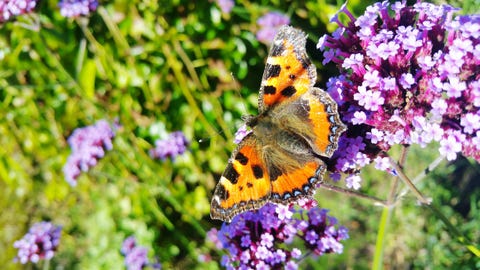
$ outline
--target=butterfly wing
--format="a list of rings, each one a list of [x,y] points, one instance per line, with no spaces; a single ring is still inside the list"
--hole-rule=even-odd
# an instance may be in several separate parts
[[[271,185],[271,192],[270,201],[285,204],[303,197],[308,197],[312,195],[317,184],[321,182],[324,173],[326,169],[324,162],[313,154],[303,139],[288,132],[281,131],[277,133],[276,139],[274,144],[263,148],[263,154]]]
[[[277,107],[272,109],[271,114],[276,124],[296,135],[302,137],[309,145],[309,146],[315,154],[327,157],[331,157],[338,146],[339,137],[346,130],[346,126],[341,122],[336,103],[326,92],[316,87],[312,87],[304,94],[299,98],[289,103],[281,104]]]
[[[303,94],[307,92],[309,88],[313,86],[316,80],[316,70],[308,57],[305,48],[307,36],[304,32],[289,26],[282,26],[277,33],[273,41],[267,61],[260,88],[259,103],[259,112],[260,114],[272,107],[287,100],[293,100],[300,97]]]
[[[341,135],[346,129],[346,127],[342,122],[339,115],[336,102],[324,91],[318,88],[313,87],[297,101],[292,104],[298,117],[304,117],[303,122],[310,126],[309,131],[304,138],[309,142],[315,153],[327,157],[331,157],[338,146],[338,142]]]
[[[261,159],[261,155],[255,135],[251,133],[244,138],[230,159],[228,165],[215,189],[211,204],[211,210],[210,214],[212,219],[218,219],[229,222],[237,214],[248,210],[257,209],[264,205],[270,197],[271,187],[265,164]]]

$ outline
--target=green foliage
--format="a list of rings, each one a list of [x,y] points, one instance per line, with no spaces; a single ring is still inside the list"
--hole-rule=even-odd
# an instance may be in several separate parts
[[[87,18],[66,19],[59,14],[56,1],[40,1],[35,13],[18,17],[0,26],[0,180],[0,232],[0,264],[3,269],[24,269],[12,260],[17,255],[12,243],[23,236],[32,223],[48,219],[63,226],[60,248],[50,264],[51,269],[122,269],[124,264],[120,249],[123,239],[134,234],[139,243],[150,250],[150,258],[157,255],[164,268],[219,269],[220,252],[204,241],[206,231],[220,225],[209,218],[209,203],[211,194],[232,149],[233,133],[240,124],[242,115],[256,112],[256,97],[268,49],[255,38],[256,20],[268,11],[280,11],[291,16],[292,24],[310,33],[312,45],[322,33],[335,30],[328,20],[342,4],[337,1],[237,2],[231,14],[223,14],[213,1],[103,1],[96,12]],[[412,196],[408,196],[390,212],[383,249],[383,267],[449,269],[455,267],[471,268],[480,267],[471,253],[445,229],[444,223],[426,209],[415,205]],[[317,198],[321,207],[332,209],[330,213],[351,230],[343,255],[308,259],[305,263],[316,269],[346,268],[367,269],[372,265],[380,218],[384,208],[375,206],[369,201],[319,189]],[[441,165],[444,169],[419,184],[419,189],[426,192],[460,232],[472,240],[480,239],[477,227],[480,221],[478,188],[479,165],[459,163]],[[100,119],[117,120],[121,125],[114,140],[114,148],[91,170],[79,178],[77,187],[70,187],[64,179],[62,168],[70,152],[67,139],[75,128],[93,124]],[[153,128],[160,123],[165,132],[182,130],[190,141],[189,151],[175,160],[153,161],[148,154],[155,140]],[[391,179],[373,169],[362,172],[365,181],[362,192],[385,199],[391,186]],[[433,160],[436,153],[417,149],[408,165],[409,174],[419,173]],[[462,193],[461,185],[449,175],[463,176],[476,192]],[[319,66],[319,84],[324,85],[334,68]],[[353,10],[359,15],[371,1],[350,1]],[[199,262],[198,257],[207,253],[214,261]],[[461,201],[468,210],[455,208]],[[473,170],[476,177],[466,175]]]

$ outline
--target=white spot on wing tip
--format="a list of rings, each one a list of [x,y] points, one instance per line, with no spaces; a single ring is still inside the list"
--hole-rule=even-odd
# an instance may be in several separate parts
[[[274,39],[274,45],[277,46],[282,46],[283,42],[284,41],[280,39],[276,39],[275,41]]]

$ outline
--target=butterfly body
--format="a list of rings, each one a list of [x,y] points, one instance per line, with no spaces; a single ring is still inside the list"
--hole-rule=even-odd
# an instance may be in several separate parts
[[[288,203],[304,197],[310,197],[321,180],[326,167],[320,157],[330,157],[336,149],[338,138],[345,129],[337,113],[337,105],[326,92],[314,86],[317,71],[305,52],[306,35],[301,31],[285,25],[280,29],[273,42],[263,76],[259,99],[259,115],[246,117],[246,123],[253,130],[239,144],[237,148],[232,154],[226,169],[217,186],[212,200],[211,211],[212,218],[230,221],[235,215],[244,211],[259,208],[269,201],[277,203]]]

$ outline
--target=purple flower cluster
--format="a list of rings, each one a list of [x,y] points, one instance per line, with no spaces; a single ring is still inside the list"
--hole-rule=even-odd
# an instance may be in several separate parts
[[[128,270],[140,270],[149,267],[152,269],[161,269],[161,264],[157,262],[153,263],[150,263],[148,257],[148,251],[145,247],[137,246],[135,236],[130,236],[124,240],[122,245],[121,252],[125,257],[125,265]]]
[[[331,36],[326,35],[320,38],[317,47],[324,52],[324,63],[333,62],[340,66],[341,74],[329,80],[327,84],[328,92],[339,103],[339,111],[344,123],[348,124],[348,131],[340,138],[339,149],[332,158],[331,171],[353,173],[363,166],[375,162],[377,168],[395,173],[387,159],[381,153],[396,144],[408,145],[417,144],[423,147],[434,141],[439,142],[439,152],[449,160],[455,159],[460,152],[475,159],[480,162],[480,84],[479,80],[480,50],[480,16],[452,16],[455,9],[447,5],[439,6],[428,3],[418,3],[413,6],[406,6],[404,2],[390,3],[386,1],[368,7],[364,15],[356,19],[344,6],[340,11],[346,14],[350,20],[349,25],[342,24],[335,15],[332,20],[340,26]],[[355,175],[350,175],[346,185],[358,188],[360,179]]]
[[[48,260],[53,257],[58,246],[61,233],[61,226],[56,226],[49,222],[40,222],[35,224],[30,228],[28,233],[21,239],[14,242],[14,247],[18,249],[18,253],[15,260],[23,264],[29,262],[36,263],[43,259]]]
[[[35,8],[38,1],[36,0],[4,0],[0,1],[0,23],[8,20],[15,16],[16,16],[30,12]]]
[[[298,262],[304,252],[297,248],[288,249],[288,245],[298,238],[304,243],[305,250],[317,256],[329,253],[343,253],[343,245],[339,242],[348,238],[347,228],[340,226],[336,228],[337,222],[335,218],[327,215],[328,210],[318,208],[307,202],[303,204],[306,209],[294,210],[292,206],[278,205],[269,203],[257,211],[250,211],[237,215],[230,224],[224,223],[220,231],[213,229],[207,233],[207,238],[215,244],[218,249],[225,248],[229,254],[222,257],[222,265],[229,269],[298,269]]]
[[[257,20],[257,23],[260,27],[256,34],[257,39],[261,42],[268,45],[272,42],[279,28],[282,26],[290,23],[290,18],[285,15],[278,12],[269,12]]]
[[[246,124],[244,124],[236,131],[234,141],[235,144],[239,144],[243,139],[245,137],[250,133],[253,131],[251,130],[249,130]]]
[[[68,158],[63,170],[66,180],[71,186],[75,186],[77,183],[77,179],[81,172],[85,172],[97,164],[98,159],[102,158],[105,154],[105,150],[111,150],[113,146],[112,144],[112,140],[115,134],[108,122],[104,120],[100,120],[94,125],[76,129],[68,139],[68,142],[72,150],[71,154]]]
[[[164,160],[169,157],[173,159],[177,156],[183,154],[186,150],[189,143],[184,134],[180,131],[170,133],[166,139],[160,139],[155,141],[155,148],[150,150],[150,156],[153,158],[160,159]]]
[[[89,14],[97,9],[98,5],[98,0],[61,0],[58,5],[59,6],[61,15],[65,17],[70,17],[70,18],[89,15]]]
[[[220,8],[222,12],[223,13],[227,14],[230,13],[235,4],[234,0],[217,0],[216,2],[217,4]]]

